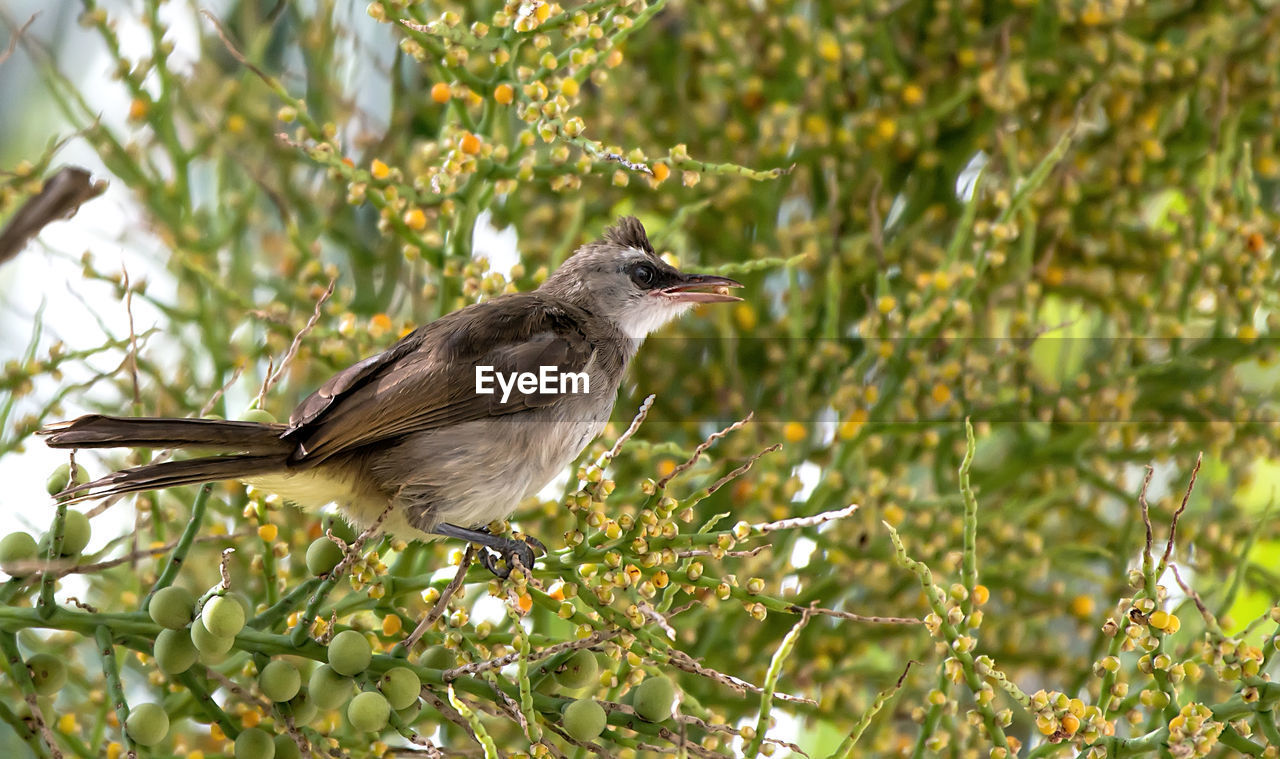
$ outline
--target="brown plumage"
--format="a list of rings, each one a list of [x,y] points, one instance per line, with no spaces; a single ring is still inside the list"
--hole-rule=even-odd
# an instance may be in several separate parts
[[[738,300],[724,290],[739,283],[722,277],[682,273],[657,257],[640,221],[627,216],[597,241],[583,246],[534,292],[509,294],[455,311],[415,330],[387,350],[339,372],[297,406],[287,425],[198,419],[127,418],[91,415],[42,430],[50,446],[61,448],[141,447],[187,449],[213,453],[208,457],[143,465],[70,488],[58,495],[91,498],[233,478],[270,490],[306,508],[336,502],[350,521],[364,527],[384,516],[383,531],[411,540],[432,533],[477,540],[531,562],[527,546],[466,529],[508,516],[521,499],[537,492],[582,451],[608,421],[625,368],[646,335],[698,303]],[[478,393],[478,366],[512,377],[544,367],[585,377],[590,391],[566,394],[519,391],[505,397]]]

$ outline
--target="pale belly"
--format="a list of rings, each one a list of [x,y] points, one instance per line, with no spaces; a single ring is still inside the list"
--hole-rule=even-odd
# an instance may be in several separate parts
[[[430,539],[424,529],[443,522],[471,528],[509,517],[522,500],[537,493],[579,455],[608,421],[572,420],[512,421],[496,427],[489,422],[463,424],[434,434],[411,436],[397,446],[373,453],[352,467],[325,467],[248,479],[246,483],[278,495],[310,512],[334,503],[349,522],[361,530],[374,523],[390,502],[394,504],[379,531],[406,540]]]

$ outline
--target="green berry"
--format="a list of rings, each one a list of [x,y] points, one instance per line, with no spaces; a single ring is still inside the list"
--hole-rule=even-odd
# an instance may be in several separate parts
[[[322,521],[322,534],[328,531],[332,531],[334,535],[349,544],[355,540],[357,536],[356,532],[350,524],[340,517],[336,515],[326,515]]]
[[[296,743],[290,735],[286,733],[275,736],[273,741],[275,746],[274,759],[301,759],[301,754]]]
[[[67,671],[62,659],[46,653],[39,653],[30,657],[26,663],[31,675],[37,693],[41,695],[50,695],[56,693],[67,681]]]
[[[221,638],[233,638],[243,629],[246,619],[246,612],[237,599],[225,596],[214,596],[205,605],[201,613],[201,619],[207,631]]]
[[[291,716],[296,726],[302,726],[310,723],[316,716],[319,708],[306,690],[301,690],[284,705],[284,712]]]
[[[265,696],[274,702],[283,702],[288,701],[298,694],[301,687],[301,675],[295,666],[287,661],[278,659],[270,662],[261,670],[258,681],[260,689]]]
[[[343,558],[343,550],[335,543],[326,537],[321,537],[312,542],[306,551],[306,564],[308,569],[313,575],[320,576],[325,575],[332,571]]]
[[[171,675],[177,675],[186,671],[195,664],[200,653],[192,641],[191,634],[185,630],[165,629],[160,632],[156,639],[153,652],[157,665],[162,672]]]
[[[445,670],[454,668],[457,662],[455,653],[444,645],[435,645],[428,648],[422,655],[420,661],[421,666],[433,669]]]
[[[179,630],[185,628],[193,619],[196,600],[193,594],[185,588],[178,586],[168,586],[157,591],[149,602],[147,610],[152,620],[163,627],[173,630]]]
[[[242,730],[235,740],[235,746],[234,755],[235,759],[273,759],[276,748],[272,736],[260,728],[253,727]]]
[[[71,484],[70,463],[64,463],[55,469],[46,480],[47,492],[51,495],[56,495],[66,489]],[[75,484],[82,484],[89,481],[88,472],[83,466],[78,466],[75,480]]]
[[[353,676],[365,671],[371,661],[372,651],[370,644],[363,634],[354,630],[346,630],[336,634],[329,644],[327,652],[329,665],[337,672],[342,675]]]
[[[593,653],[587,650],[581,649],[574,652],[555,672],[556,681],[563,687],[574,690],[596,684],[598,680],[598,663]]]
[[[417,702],[421,691],[421,682],[416,673],[406,667],[395,667],[388,670],[378,681],[378,689],[387,699],[392,709],[397,710],[405,709]]]
[[[269,424],[274,424],[277,420],[271,413],[261,409],[251,409],[241,414],[241,419],[245,421]]]
[[[215,635],[205,627],[203,616],[194,620],[191,626],[191,640],[197,650],[202,654],[214,657],[220,657],[229,652],[234,644],[234,638]]]
[[[327,710],[334,709],[342,705],[350,697],[353,686],[352,679],[339,674],[330,665],[322,665],[314,670],[308,682],[308,692],[312,700],[318,708]]]
[[[347,717],[353,728],[359,731],[368,732],[380,731],[387,726],[390,715],[390,706],[385,697],[376,691],[367,691],[358,694],[352,699],[347,708]]]
[[[153,703],[143,703],[136,705],[129,710],[125,726],[128,736],[136,743],[145,747],[153,746],[161,742],[169,732],[169,719],[167,714],[160,705]]]
[[[578,741],[587,742],[595,740],[602,733],[607,721],[607,717],[603,708],[592,699],[581,699],[570,702],[562,712],[564,729],[573,738]]]
[[[26,532],[14,532],[5,536],[0,542],[0,567],[7,573],[13,576],[20,576],[14,573],[23,571],[17,569],[18,565],[36,558],[38,550],[35,539]],[[29,572],[23,572],[23,576]]]
[[[91,528],[89,520],[82,512],[69,509],[65,512],[63,538],[61,552],[62,556],[74,556],[82,552],[87,546],[91,537]]]
[[[396,716],[400,723],[407,726],[414,724],[417,720],[421,713],[421,704],[417,702],[406,708],[396,711]]]
[[[663,722],[671,717],[675,696],[675,690],[674,685],[670,679],[664,676],[659,675],[649,677],[636,687],[633,698],[633,706],[636,712],[641,718],[651,722]]]

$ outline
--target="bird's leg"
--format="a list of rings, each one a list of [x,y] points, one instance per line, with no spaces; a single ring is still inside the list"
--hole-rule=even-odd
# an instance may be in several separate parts
[[[529,537],[522,540],[492,535],[485,529],[469,529],[450,524],[437,524],[430,531],[441,536],[465,540],[478,544],[488,549],[494,553],[482,552],[479,556],[483,566],[501,579],[508,577],[514,564],[513,559],[517,559],[526,570],[533,570],[535,562],[535,555]],[[505,562],[505,567],[499,568],[495,561],[495,554]],[[537,545],[545,552],[545,548],[538,541]]]

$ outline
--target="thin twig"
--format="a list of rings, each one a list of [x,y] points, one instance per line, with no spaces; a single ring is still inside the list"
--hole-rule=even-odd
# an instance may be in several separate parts
[[[531,662],[547,659],[565,651],[588,648],[613,638],[620,634],[622,630],[611,630],[607,631],[598,631],[582,639],[568,641],[550,646],[530,655],[529,660]],[[484,672],[502,668],[519,660],[520,655],[517,651],[503,656],[471,663],[444,671],[443,678],[447,683],[463,676],[472,676]]]
[[[726,484],[749,471],[756,461],[768,454],[783,448],[781,443],[773,445],[754,454],[741,465],[722,477],[706,489],[705,494],[701,494],[699,500],[709,496],[717,491]]]
[[[711,435],[696,447],[691,457],[685,462],[677,466],[666,476],[660,479],[656,484],[659,489],[663,488],[672,480],[695,465],[702,455],[707,450],[717,441],[730,433],[743,427],[753,419],[754,412],[750,412],[746,417]]]
[[[763,688],[741,679],[704,666],[693,659],[687,654],[677,649],[672,649],[669,659],[671,664],[681,670],[709,678],[726,686],[740,693],[750,692],[757,694],[765,693]],[[773,697],[777,700],[813,706],[818,705],[815,700],[783,693],[775,693]]]
[[[317,301],[312,315],[302,330],[297,333],[288,350],[275,371],[268,376],[255,400],[255,407],[261,408],[267,394],[283,375],[296,355],[304,338],[312,331],[322,316],[324,303],[333,295],[336,283],[336,278],[331,280],[327,288]]]
[[[619,455],[625,442],[635,434],[645,419],[656,397],[656,394],[650,394],[642,403],[638,411],[627,430],[621,435],[604,458],[611,460]]]
[[[1156,574],[1162,573],[1164,568],[1168,565],[1174,546],[1179,519],[1186,509],[1201,467],[1203,453],[1198,455],[1187,486],[1180,504],[1172,516],[1169,537]]]
[[[752,533],[765,534],[776,531],[794,529],[814,526],[848,517],[858,510],[859,506],[855,503],[835,511],[824,512],[811,516],[790,518],[766,523],[758,523],[751,526]]]
[[[433,607],[403,643],[406,650],[411,650],[424,634],[443,614],[452,596],[461,588],[476,553],[475,545],[468,543],[467,547],[459,564],[458,570]]]
[[[34,22],[40,13],[36,12],[23,25],[12,34],[8,45],[5,51],[0,54],[0,63],[2,63],[10,57],[15,50],[19,40],[22,36]]]
[[[923,620],[916,618],[873,616],[863,615],[815,606],[803,607],[792,605],[789,610],[795,613],[809,613],[860,622],[880,624],[923,624]]]

